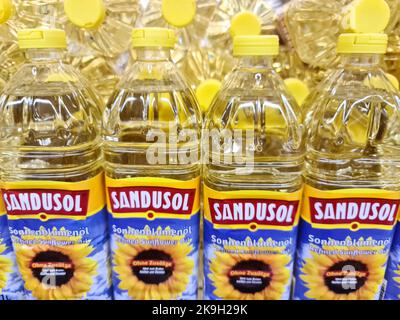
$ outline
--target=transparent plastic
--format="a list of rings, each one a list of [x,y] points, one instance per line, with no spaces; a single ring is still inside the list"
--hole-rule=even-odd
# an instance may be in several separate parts
[[[163,16],[161,8],[162,8],[162,0],[148,0],[143,10],[143,13],[136,24],[140,27],[153,27],[170,28],[175,30],[178,40],[175,48],[172,52],[172,59],[175,63],[179,63],[186,58],[186,54],[189,52],[191,47],[201,44],[204,40],[206,32],[212,16],[213,16],[218,4],[218,0],[197,0],[196,3],[197,8],[196,10],[196,14],[192,22],[184,27],[177,27],[169,24]]]
[[[105,166],[106,175],[114,179],[120,179],[134,177],[161,177],[182,180],[188,180],[198,177],[200,173],[199,148],[200,148],[201,114],[193,93],[181,76],[176,66],[171,59],[170,50],[162,48],[145,48],[137,50],[137,59],[123,77],[109,101],[105,110],[103,120],[103,131]],[[153,133],[162,132],[168,137],[174,133],[178,135],[184,130],[192,131],[197,139],[191,142],[183,142],[180,138],[175,146],[168,144],[172,142],[167,138],[165,148],[162,152],[167,163],[153,163],[149,160],[147,150],[157,142],[149,138]],[[195,161],[183,164],[179,163],[183,145],[198,156]]]
[[[130,57],[129,52],[127,52],[115,58],[109,58],[94,54],[89,54],[85,56],[75,56],[69,55],[66,60],[75,68],[79,69],[83,76],[89,81],[96,92],[102,99],[105,105],[115,89],[120,79],[120,78],[127,68],[130,61]]]
[[[65,29],[70,41],[75,43],[77,52],[81,49],[85,50],[85,47],[89,47],[95,54],[110,57],[115,57],[120,55],[129,50],[131,33],[137,18],[141,11],[142,7],[138,0],[103,0],[106,10],[106,17],[104,21],[98,28],[90,29],[84,29],[77,26],[70,22],[67,17],[62,17],[65,21]],[[77,53],[74,55],[80,55]]]
[[[379,65],[382,57],[374,54],[351,54],[342,56],[341,67],[329,73],[306,102],[308,112],[306,118],[306,124],[308,128],[308,138],[306,164],[306,176],[307,184],[322,190],[327,190],[351,188],[370,188],[394,190],[400,190],[398,176],[400,172],[400,100],[397,92]]]
[[[8,21],[0,25],[0,90],[4,87],[5,84],[25,61],[24,53],[20,50],[17,44],[17,34],[18,30],[28,28],[39,28],[43,27],[48,28],[56,28],[63,27],[59,20],[62,4],[62,0],[37,0],[33,1],[13,0],[13,12]]]
[[[100,109],[101,103],[94,94],[86,80],[72,67],[62,62],[64,51],[51,49],[29,49],[27,53],[28,60],[10,80],[0,98],[0,159],[1,181],[15,181],[44,180],[70,182],[82,181],[95,176],[102,171],[102,162],[100,130],[101,113]]]
[[[393,8],[394,12],[398,15],[393,19],[393,26],[392,30],[389,34],[388,50],[384,60],[385,71],[396,76],[397,79],[400,80],[400,0],[397,7]]]
[[[232,45],[232,37],[230,33],[231,23],[232,19],[238,14],[244,12],[250,12],[258,18],[261,24],[261,34],[274,34],[276,29],[276,13],[273,9],[278,7],[278,1],[236,0],[221,0],[210,22],[210,24],[207,30],[207,36],[210,42],[213,46],[230,50]]]
[[[302,187],[302,176],[304,152],[304,132],[302,114],[294,99],[288,93],[282,80],[272,67],[272,58],[245,57],[240,59],[239,65],[227,78],[220,93],[215,100],[206,117],[205,126],[207,132],[216,129],[220,131],[227,130],[231,132],[238,129],[241,134],[229,143],[224,143],[224,139],[216,139],[215,135],[210,135],[209,152],[205,155],[204,180],[206,185],[215,190],[223,191],[244,190],[264,190],[286,192],[296,192]],[[212,159],[221,159],[234,154],[239,157],[232,157],[241,161],[233,160],[230,164],[224,161],[216,162]],[[253,132],[254,136],[249,141],[247,131]],[[221,153],[215,156],[214,152]]]
[[[207,41],[212,47],[217,48],[224,52],[222,56],[230,56],[232,48],[232,36],[230,32],[232,19],[237,15],[244,12],[249,12],[255,15],[258,19],[261,25],[261,30],[260,34],[265,35],[275,34],[279,33],[279,23],[278,19],[279,13],[283,10],[284,4],[288,1],[276,0],[267,0],[263,1],[251,0],[222,0],[215,11],[207,30]],[[283,78],[290,77],[299,77],[292,74],[300,72],[299,65],[296,60],[296,54],[292,51],[290,51],[286,48],[282,48],[279,55],[274,61],[274,68]]]
[[[336,47],[338,36],[342,33],[349,30],[344,30],[342,22],[345,15],[346,9],[354,0],[335,0],[325,1],[322,6],[320,0],[294,0],[290,2],[285,11],[285,20],[288,31],[294,47],[302,60],[304,62],[314,67],[326,68],[336,66],[340,59],[336,53]],[[390,32],[398,18],[398,0],[385,0],[391,9],[392,15],[390,23],[385,31]]]

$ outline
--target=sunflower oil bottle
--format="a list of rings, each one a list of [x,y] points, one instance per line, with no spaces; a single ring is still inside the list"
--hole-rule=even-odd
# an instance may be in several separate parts
[[[18,271],[14,252],[12,246],[11,237],[9,233],[6,211],[2,200],[0,200],[0,300],[22,300],[25,298],[24,293],[24,289],[22,280],[20,275]]]
[[[380,67],[380,62],[386,51],[388,38],[384,33],[362,34],[349,33],[339,36],[337,51],[341,56],[341,66],[330,73],[306,103],[311,103],[309,121],[304,195],[299,234],[294,299],[333,300],[374,300],[382,297],[385,271],[400,204],[399,164],[400,160],[400,120],[398,91]]]
[[[19,20],[16,14],[16,10],[14,4],[11,0],[1,0],[0,3],[0,90],[2,90],[12,74],[15,72],[24,61],[24,56],[22,51],[18,48],[16,33],[17,35],[17,30],[21,25]]]
[[[384,60],[385,64],[385,70],[390,73],[394,75],[400,81],[400,0],[397,6],[394,11],[397,15],[396,19],[393,19],[394,26],[389,34],[389,39],[388,50]]]
[[[133,30],[132,45],[136,51],[137,59],[122,78],[106,108],[103,120],[103,133],[106,177],[113,269],[114,295],[116,299],[152,300],[157,299],[196,299],[198,286],[199,219],[200,211],[200,150],[201,113],[191,89],[186,85],[171,57],[171,52],[175,45],[176,39],[174,32],[170,29],[160,28],[142,28]]]
[[[389,259],[385,278],[387,282],[386,285],[385,300],[400,300],[400,225],[398,221],[394,237]]]
[[[286,78],[284,81],[285,85],[290,94],[294,97],[296,101],[299,106],[303,106],[304,103],[309,95],[310,91],[310,90],[307,84],[303,81],[297,78]]]
[[[219,0],[148,0],[144,6],[142,14],[137,23],[138,27],[155,27],[170,28],[174,30],[177,36],[177,43],[172,53],[172,58],[175,63],[182,63],[186,57],[186,54],[192,50],[192,47],[202,46],[211,17],[213,16],[219,2]]]
[[[398,0],[338,0],[326,1],[322,4],[317,0],[293,0],[289,4],[285,11],[285,23],[293,45],[302,61],[312,67],[318,67],[324,69],[335,66],[339,59],[335,50],[338,36],[344,32],[381,32],[387,28],[391,27],[392,23],[388,26],[387,20],[394,17],[390,9],[398,4]]]
[[[129,41],[131,32],[134,24],[141,9],[140,4],[138,0],[87,0],[83,1],[79,0],[64,0],[64,11],[68,21],[66,25],[66,30],[69,37],[77,43],[86,44],[99,55],[110,57],[115,57],[129,50]]]
[[[63,23],[69,39],[69,55],[68,60],[74,67],[78,68],[87,79],[91,82],[93,86],[106,103],[112,93],[122,74],[128,66],[130,58],[129,47],[129,41],[132,29],[136,21],[142,10],[142,6],[139,0],[65,0],[63,4],[63,15],[60,19]]]
[[[109,299],[111,282],[108,265],[108,243],[106,202],[104,193],[100,129],[101,125],[101,103],[93,93],[85,79],[70,66],[62,62],[66,44],[65,32],[58,29],[28,29],[20,31],[18,36],[20,48],[26,51],[28,62],[19,69],[6,86],[0,98],[0,151],[2,191],[11,237],[18,265],[24,283],[26,298],[31,299]]]
[[[204,267],[205,287],[204,298],[209,299],[241,299],[276,300],[289,298],[297,232],[298,217],[302,191],[302,176],[304,149],[302,114],[293,97],[289,94],[283,81],[273,69],[273,57],[279,54],[279,38],[274,35],[264,36],[238,36],[234,38],[234,56],[238,58],[239,64],[228,77],[207,114],[203,138],[204,158]]]
[[[225,54],[225,51],[218,48],[212,48],[208,45],[206,46],[194,46],[187,52],[186,57],[179,66],[185,78],[191,86],[195,93],[203,114],[205,115],[215,97],[221,88],[221,84],[225,77],[233,68],[235,63],[233,57]]]

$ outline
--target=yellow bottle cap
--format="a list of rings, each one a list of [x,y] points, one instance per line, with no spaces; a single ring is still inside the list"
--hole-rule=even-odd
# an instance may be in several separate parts
[[[259,17],[253,13],[248,11],[244,11],[235,15],[231,20],[230,33],[232,37],[238,36],[251,35],[261,35],[261,22]]]
[[[215,79],[208,79],[204,81],[196,88],[196,96],[201,108],[202,112],[206,113],[211,105],[215,97],[221,89],[222,84],[221,83],[221,82]]]
[[[391,14],[389,5],[387,4],[385,0],[355,0],[350,4],[349,9],[344,17],[342,23],[342,27],[346,30],[357,33],[378,33],[384,31],[390,20],[390,16]]]
[[[288,90],[292,95],[295,99],[298,105],[302,106],[305,100],[309,94],[310,92],[308,87],[304,82],[299,79],[295,78],[288,78],[284,80],[284,82]]]
[[[159,47],[174,48],[176,41],[176,37],[174,31],[170,29],[164,28],[137,28],[132,31],[132,48],[143,47]]]
[[[387,50],[388,40],[388,36],[383,33],[346,33],[339,36],[337,47],[337,53],[362,53],[381,54],[385,54]]]
[[[75,25],[81,28],[92,29],[98,28],[104,21],[106,16],[106,10],[105,5],[103,0],[64,0],[64,7],[65,13],[69,20]]]
[[[271,56],[279,54],[279,37],[275,35],[259,35],[257,36],[235,36],[233,43],[233,56]]]
[[[196,0],[162,0],[161,10],[163,17],[169,24],[179,28],[184,27],[192,23],[196,16],[197,9]]]
[[[56,29],[27,29],[18,31],[18,42],[20,49],[41,48],[63,48],[61,49],[67,48],[66,35],[64,30]]]
[[[10,18],[12,14],[13,10],[13,4],[11,0],[0,0],[0,24],[6,23]]]

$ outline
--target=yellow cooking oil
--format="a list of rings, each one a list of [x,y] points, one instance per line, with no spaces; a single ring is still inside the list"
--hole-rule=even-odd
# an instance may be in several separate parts
[[[387,28],[393,28],[393,24],[396,20],[397,13],[398,0],[337,0],[326,2],[322,7],[319,1],[311,0],[294,0],[289,3],[285,11],[285,22],[293,45],[302,61],[313,67],[317,67],[325,69],[338,63],[339,59],[335,49],[338,37],[342,32],[381,32]],[[391,19],[389,25],[386,19]]]
[[[120,55],[129,50],[129,42],[131,31],[140,12],[142,7],[138,0],[126,0],[122,1],[114,0],[87,0],[83,1],[77,0],[65,0],[63,4],[64,8],[64,14],[63,21],[65,21],[65,28],[68,35],[69,41],[82,45],[83,48],[88,48],[98,55],[102,55],[108,57],[115,57]]]
[[[230,54],[226,54],[226,50],[211,47],[208,45],[203,46],[198,45],[191,47],[184,60],[180,63],[178,65],[180,69],[195,93],[203,114],[205,115],[213,100],[219,91],[223,81],[226,76],[233,68],[235,63],[233,58]]]
[[[136,53],[137,59],[125,73],[106,107],[103,119],[104,162],[110,219],[111,244],[113,264],[114,293],[115,299],[151,300],[158,299],[196,299],[198,288],[197,270],[198,266],[200,198],[200,149],[201,113],[193,92],[181,75],[176,65],[172,62],[171,53],[175,46],[176,38],[175,34],[171,29],[159,28],[138,28],[132,32],[132,46]]]
[[[184,63],[187,56],[196,46],[202,46],[205,42],[206,32],[212,17],[219,4],[219,0],[146,0],[143,9],[143,13],[139,18],[136,24],[139,27],[158,27],[174,29],[177,36],[177,42],[172,54],[172,58],[175,63]]]
[[[203,143],[208,148],[204,154],[204,258],[204,298],[214,300],[222,299],[283,300],[290,298],[291,279],[297,231],[298,216],[303,184],[302,178],[304,151],[304,129],[302,123],[302,113],[294,98],[290,95],[283,81],[273,68],[273,60],[279,53],[279,37],[274,35],[263,35],[259,36],[238,36],[234,38],[233,53],[239,62],[224,82],[221,90],[215,99],[206,116]]]
[[[19,48],[25,52],[27,60],[6,85],[0,99],[0,154],[3,197],[17,262],[24,284],[27,299],[55,300],[76,299],[111,299],[108,263],[108,246],[100,132],[101,118],[101,102],[78,71],[62,61],[66,48],[65,31],[58,29],[25,29],[18,32]]]
[[[298,248],[298,261],[296,265],[294,299],[329,300],[376,300],[382,298],[386,265],[393,235],[400,195],[400,185],[396,177],[399,173],[400,148],[399,141],[399,98],[395,83],[380,67],[381,60],[387,49],[388,36],[383,33],[346,33],[339,37],[337,51],[341,57],[340,66],[330,72],[305,103],[309,105],[309,113],[307,117],[308,135],[304,194]]]

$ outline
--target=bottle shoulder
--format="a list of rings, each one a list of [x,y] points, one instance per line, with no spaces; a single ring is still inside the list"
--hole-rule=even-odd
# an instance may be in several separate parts
[[[378,68],[369,69],[341,68],[331,73],[328,77],[311,95],[306,104],[307,113],[305,123],[308,128],[308,148],[313,151],[333,157],[348,156],[356,157],[361,156],[374,157],[387,155],[400,156],[400,100],[396,89],[384,72]]]
[[[96,142],[100,136],[101,112],[103,108],[101,102],[83,77],[71,67],[62,63],[41,63],[37,64],[24,64],[10,81],[0,97],[0,136],[1,144],[22,147],[48,148],[86,146]]]

